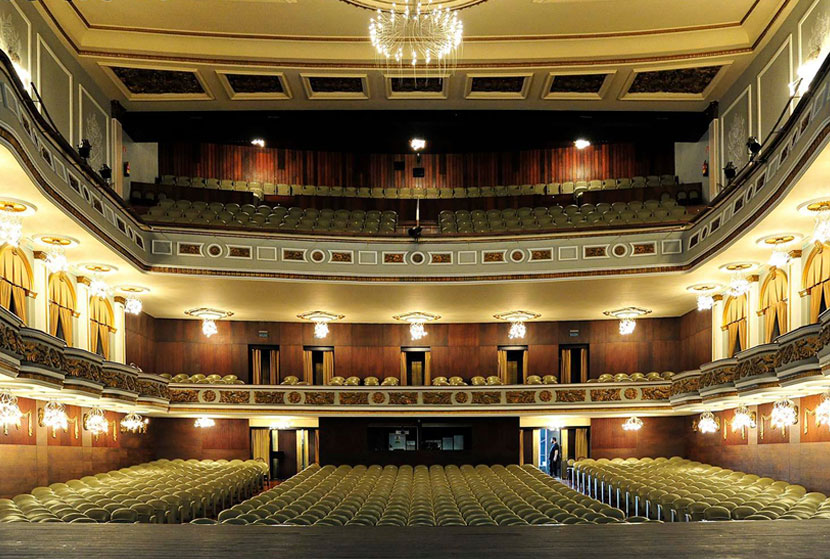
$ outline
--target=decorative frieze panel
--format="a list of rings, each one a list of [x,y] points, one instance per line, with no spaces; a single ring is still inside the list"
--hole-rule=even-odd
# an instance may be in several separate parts
[[[774,363],[777,376],[782,385],[796,384],[812,377],[817,377],[821,375],[821,369],[819,363],[818,352],[822,347],[819,339],[821,324],[812,324],[797,329],[781,336],[776,340],[778,347]]]

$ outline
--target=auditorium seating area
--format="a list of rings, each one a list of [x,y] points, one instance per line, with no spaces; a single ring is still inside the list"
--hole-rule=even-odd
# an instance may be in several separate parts
[[[395,233],[397,226],[397,213],[393,211],[364,210],[341,210],[291,207],[245,204],[180,200],[166,198],[159,201],[157,205],[150,208],[144,217],[151,222],[213,226],[217,225],[285,231],[308,231],[342,233],[387,234]]]
[[[226,375],[210,374],[212,375],[196,374],[192,375],[182,374],[172,375],[168,373],[159,375],[167,379],[172,383],[201,384],[245,384],[242,380],[238,379],[237,375],[230,374]]]
[[[689,521],[758,520],[830,518],[830,500],[823,493],[809,492],[802,486],[687,460],[679,457],[661,458],[580,460],[574,464],[574,484],[584,493],[621,508],[629,515],[669,521]]]
[[[358,198],[397,199],[411,199],[415,198],[438,199],[519,196],[573,194],[588,191],[592,191],[673,186],[677,185],[677,177],[672,175],[637,176],[630,178],[610,178],[602,180],[581,180],[547,184],[543,183],[518,185],[444,188],[347,187],[337,186],[323,186],[292,184],[278,184],[266,182],[166,175],[157,178],[157,183],[166,186],[188,187],[201,189],[249,192],[260,198],[264,196],[320,196]]]
[[[0,523],[12,522],[119,523],[159,523],[176,524],[189,522],[195,518],[216,515],[222,510],[251,496],[261,490],[267,473],[267,465],[253,460],[177,460],[160,460],[83,478],[33,489],[31,493],[0,500]]]
[[[228,524],[314,525],[331,526],[512,526],[548,524],[596,524],[621,522],[624,518],[622,511],[583,495],[548,476],[533,466],[501,465],[424,466],[320,466],[312,465],[283,484],[220,513],[217,521]],[[200,523],[212,523],[212,520],[196,520]]]

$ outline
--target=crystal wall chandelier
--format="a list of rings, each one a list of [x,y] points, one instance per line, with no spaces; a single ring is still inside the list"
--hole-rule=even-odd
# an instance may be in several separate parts
[[[95,436],[99,436],[109,431],[109,424],[106,418],[103,410],[99,407],[93,407],[88,413],[85,418],[84,424],[84,428]]]
[[[427,322],[438,320],[441,316],[425,312],[417,311],[394,316],[393,319],[410,323],[410,333],[411,339],[416,341],[421,339],[427,335],[424,325]]]
[[[525,337],[527,332],[525,321],[540,318],[541,314],[520,310],[519,310],[493,315],[496,319],[508,321],[511,323],[508,333],[508,339],[521,339]]]
[[[700,416],[697,426],[700,433],[705,434],[716,433],[720,428],[716,418],[712,412],[708,411],[704,411]]]
[[[797,410],[793,401],[789,399],[783,399],[775,402],[770,418],[773,428],[782,428],[797,424]]]
[[[731,423],[732,431],[737,431],[746,428],[751,429],[756,427],[756,423],[752,416],[752,415],[747,406],[742,405],[735,409],[734,415]]]
[[[59,429],[66,430],[68,427],[68,417],[66,413],[65,406],[61,403],[55,400],[48,401],[43,410],[43,417],[42,422],[45,427],[50,428],[54,430]]]
[[[13,395],[10,391],[0,391],[0,426],[5,427],[12,425],[15,425],[19,426],[23,415],[19,407],[17,397]]]
[[[408,66],[420,73],[433,73],[440,74],[454,70],[462,43],[463,25],[456,11],[451,10],[447,7],[433,7],[431,1],[426,3],[419,2],[410,4],[409,0],[404,0],[402,5],[392,4],[391,8],[384,10],[378,9],[374,17],[370,18],[369,33],[371,42],[378,56],[386,66],[394,65],[400,67]]]
[[[620,320],[619,327],[619,333],[622,335],[629,335],[633,333],[636,328],[636,324],[635,319],[646,315],[652,312],[651,310],[637,307],[626,307],[624,308],[603,312],[603,314]]]
[[[642,420],[635,416],[630,416],[622,425],[623,430],[628,431],[639,431],[643,426]]]
[[[194,426],[197,428],[210,428],[215,426],[215,421],[211,418],[204,416],[202,416],[197,418],[194,422]]]
[[[206,337],[210,337],[219,332],[215,321],[232,316],[233,312],[209,308],[198,308],[185,311],[186,315],[202,319],[202,332]]]
[[[18,246],[22,238],[22,219],[35,213],[36,209],[33,205],[23,201],[14,199],[7,198],[0,201],[0,245],[5,244],[14,247]]]
[[[822,395],[820,404],[816,407],[815,411],[816,425],[825,425],[830,426],[830,391],[823,393]]]
[[[144,432],[149,421],[149,420],[134,412],[130,412],[119,422],[123,431],[134,433]]]
[[[314,324],[314,337],[320,339],[327,337],[329,333],[328,323],[337,320],[344,318],[344,315],[335,314],[324,311],[312,311],[298,315],[298,318],[312,321]]]

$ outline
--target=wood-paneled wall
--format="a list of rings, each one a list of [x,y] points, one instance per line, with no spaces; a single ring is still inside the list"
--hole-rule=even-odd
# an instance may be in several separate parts
[[[674,174],[674,151],[670,141],[651,144],[602,144],[579,150],[572,146],[516,152],[443,154],[423,154],[419,164],[413,154],[362,154],[308,151],[216,144],[160,143],[159,148],[159,174],[279,183],[335,186],[426,187],[460,187],[542,183],[666,174]],[[412,178],[412,167],[425,167],[425,178]],[[393,165],[397,161],[405,161],[405,171],[395,171]]]
[[[195,428],[193,419],[173,418],[154,418],[152,422],[152,439],[155,458],[210,459],[237,459],[246,460],[251,458],[249,424],[247,419],[215,419],[216,425],[207,429]]]
[[[235,374],[241,379],[248,381],[248,344],[268,344],[280,346],[280,373],[299,375],[302,370],[303,345],[334,345],[335,374],[342,376],[391,376],[400,374],[400,347],[422,345],[431,347],[433,376],[461,376],[468,379],[476,375],[496,374],[498,345],[514,345],[507,337],[508,325],[495,323],[465,324],[433,324],[427,326],[428,335],[421,344],[411,341],[407,325],[332,323],[328,337],[322,341],[314,338],[312,324],[294,323],[219,321],[217,334],[209,338],[202,336],[199,320],[155,319],[146,315],[129,317],[127,323],[127,362],[134,362],[148,372],[165,373]],[[711,360],[710,348],[706,343],[689,343],[689,340],[707,340],[710,321],[704,317],[686,316],[678,318],[642,319],[632,335],[620,336],[617,321],[608,320],[573,322],[535,322],[527,324],[527,337],[521,343],[528,346],[528,374],[558,374],[559,361],[558,344],[590,344],[590,376],[595,378],[604,373],[664,371],[681,371]]]
[[[145,462],[154,458],[153,441],[151,433],[140,435],[119,432],[114,440],[111,431],[106,435],[95,437],[79,426],[76,439],[74,425],[70,424],[70,430],[54,432],[38,425],[38,409],[44,406],[45,402],[19,398],[19,405],[23,414],[32,414],[23,418],[20,428],[9,427],[7,436],[0,428],[0,498],[6,498],[29,491],[35,487],[68,480]],[[75,406],[67,406],[67,413],[71,421],[82,422],[83,415],[89,410]],[[107,412],[108,420],[118,423],[124,415]],[[28,433],[28,419],[32,417],[32,437]]]
[[[643,427],[638,431],[626,431],[622,429],[624,418],[595,418],[591,420],[590,435],[590,457],[594,459],[604,458],[657,457],[686,456],[691,427],[689,417],[642,417]]]

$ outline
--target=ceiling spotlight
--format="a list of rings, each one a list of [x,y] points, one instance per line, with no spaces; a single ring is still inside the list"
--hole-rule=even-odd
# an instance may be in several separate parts
[[[830,390],[822,394],[821,401],[815,410],[816,424],[830,426]]]
[[[0,426],[5,427],[12,425],[20,425],[21,420],[23,415],[19,407],[17,397],[13,395],[10,391],[6,390],[0,392]]]
[[[700,416],[697,426],[700,433],[705,434],[715,433],[721,428],[715,416],[709,411],[704,411]]]
[[[737,173],[737,169],[733,162],[729,161],[722,171],[724,171],[724,175],[728,182],[730,182],[736,177]]]
[[[714,305],[714,297],[711,295],[698,295],[697,300],[697,311],[704,311],[712,309]]]
[[[197,418],[194,422],[194,426],[197,428],[210,428],[215,426],[215,421],[211,418],[204,416],[202,416]]]
[[[227,318],[233,315],[232,312],[209,308],[198,308],[185,311],[186,315],[202,319],[202,332],[206,337],[210,337],[218,332],[216,321],[222,319]]]
[[[636,325],[635,319],[646,315],[652,312],[651,310],[638,307],[626,307],[624,308],[603,312],[603,314],[620,320],[619,327],[619,333],[622,335],[628,335],[634,332]]]
[[[623,430],[628,431],[639,431],[643,426],[642,420],[635,416],[630,416],[622,425]]]
[[[298,315],[297,315],[299,319],[309,320],[314,322],[314,336],[319,339],[327,337],[329,333],[328,323],[337,320],[344,318],[344,315],[335,314],[324,311],[312,311]]]
[[[590,141],[586,139],[581,138],[576,140],[573,143],[575,147],[579,150],[583,150],[591,145]]]
[[[410,323],[410,333],[412,341],[421,339],[427,335],[424,325],[427,322],[438,320],[441,316],[425,312],[416,311],[394,316],[393,319]]]
[[[145,432],[149,420],[134,412],[130,412],[122,419],[120,423],[122,430],[126,432],[137,433]]]
[[[54,430],[59,429],[66,430],[68,427],[68,417],[66,413],[65,406],[61,403],[55,400],[51,400],[44,406],[42,422],[45,427],[50,428]]]
[[[412,138],[409,142],[410,147],[412,150],[417,152],[425,149],[426,143],[425,139],[419,138]]]
[[[265,148],[265,140],[261,138],[256,138],[251,140],[251,144],[260,148]]]
[[[756,423],[752,413],[751,413],[746,405],[742,405],[735,409],[734,415],[731,423],[732,431],[737,431],[746,428],[751,429],[756,427]]]
[[[770,418],[773,428],[784,428],[793,425],[797,423],[797,408],[792,400],[786,398],[775,402]]]
[[[750,136],[747,141],[746,145],[748,150],[750,153],[750,158],[753,159],[757,156],[763,146],[761,144],[755,136]]]
[[[84,428],[95,436],[99,436],[109,431],[109,424],[106,418],[103,410],[99,407],[94,407],[87,414],[84,421]]]
[[[509,321],[511,324],[508,334],[508,339],[520,339],[526,337],[526,330],[525,321],[539,318],[541,314],[520,310],[493,315],[496,319]]]

